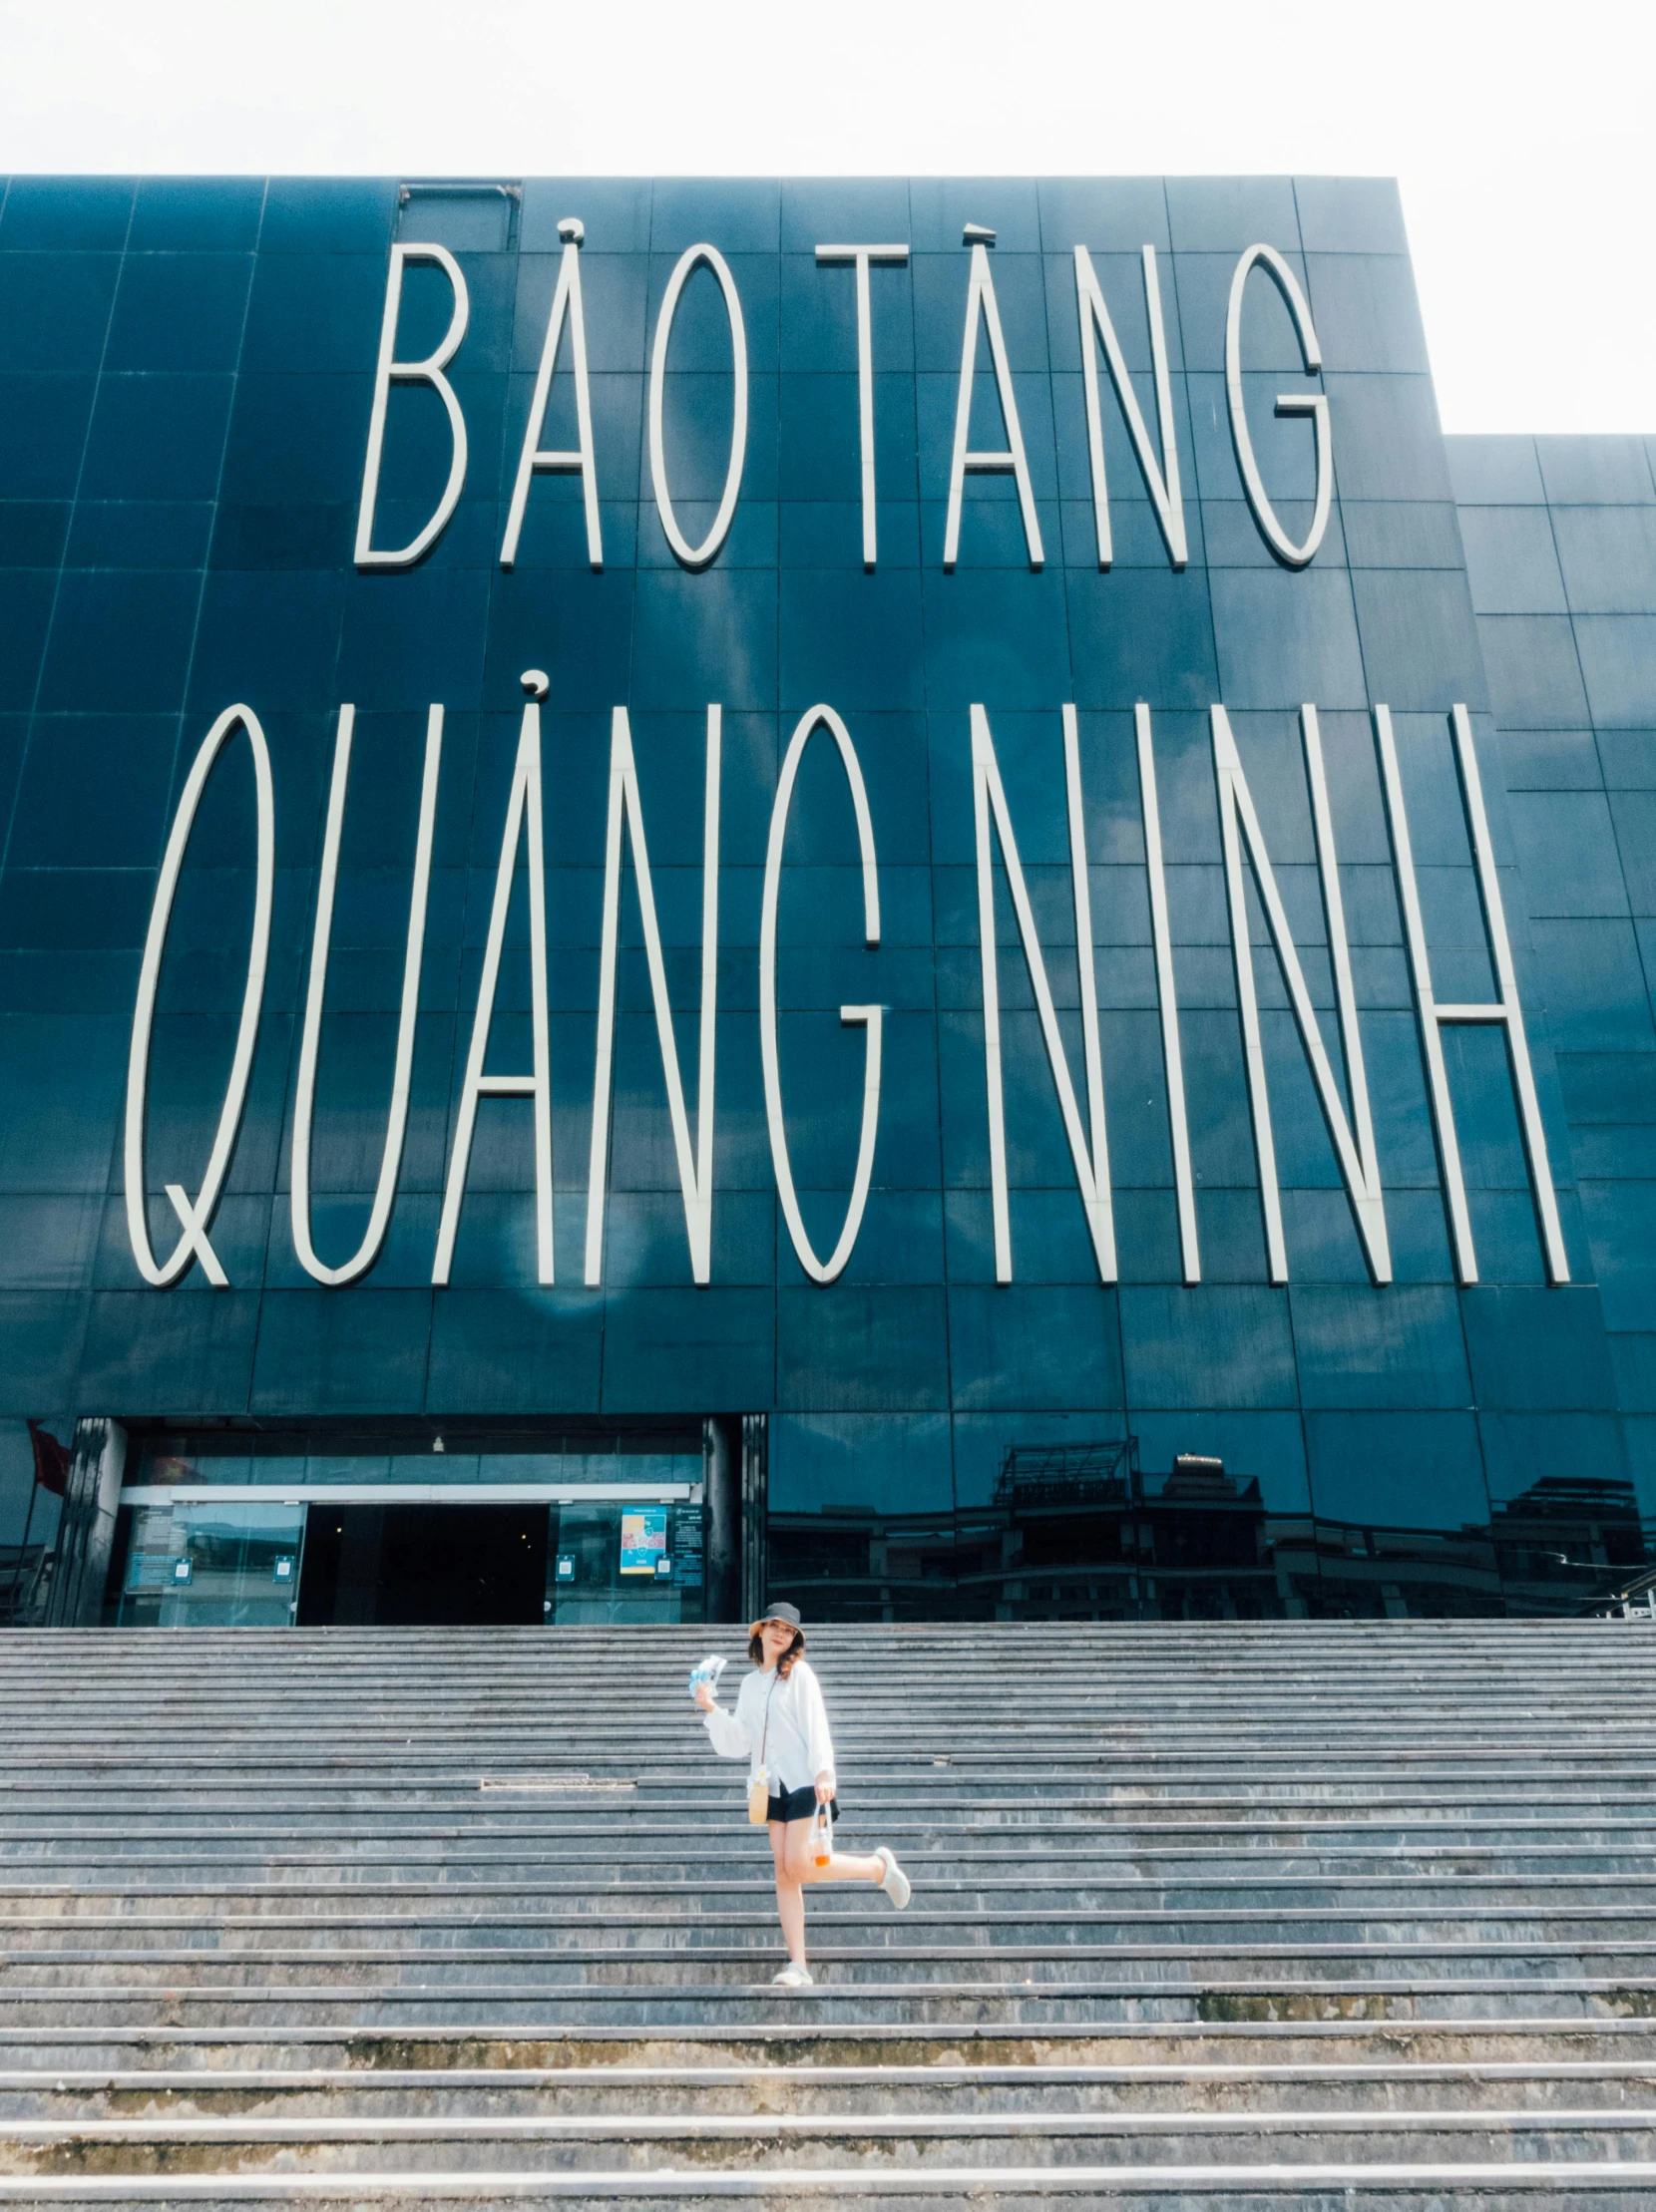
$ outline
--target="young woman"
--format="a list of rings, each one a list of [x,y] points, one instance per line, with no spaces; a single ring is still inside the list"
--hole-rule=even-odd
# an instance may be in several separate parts
[[[790,1963],[773,1978],[778,1985],[797,1990],[813,1984],[806,1962],[803,1884],[859,1880],[879,1885],[900,1910],[910,1902],[911,1884],[885,1846],[872,1855],[833,1854],[826,1867],[814,1864],[810,1839],[818,1806],[832,1801],[836,1787],[832,1741],[818,1678],[803,1657],[805,1642],[798,1611],[784,1602],[751,1626],[749,1655],[756,1670],[743,1681],[733,1716],[719,1708],[711,1688],[703,1682],[696,1694],[714,1750],[724,1757],[748,1757],[750,1786],[763,1767],[768,1781],[768,1828],[773,1853],[779,1917]]]

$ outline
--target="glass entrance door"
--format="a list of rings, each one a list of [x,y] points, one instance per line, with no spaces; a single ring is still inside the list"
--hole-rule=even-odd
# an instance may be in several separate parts
[[[136,1508],[125,1561],[117,1620],[124,1626],[291,1626],[295,1618],[303,1568],[305,1509],[301,1502],[194,1502]]]
[[[308,1501],[308,1540],[297,1618],[301,1626],[524,1626],[541,1624],[547,1569],[549,1507],[539,1502],[486,1504],[406,1502],[335,1505],[322,1498]]]

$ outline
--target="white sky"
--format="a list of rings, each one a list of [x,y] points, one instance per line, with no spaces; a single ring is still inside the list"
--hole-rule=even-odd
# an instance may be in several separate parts
[[[1107,1],[834,0],[816,10],[759,0],[0,0],[0,170],[424,174],[1054,174],[1304,172],[1398,175],[1402,186],[1446,429],[1656,432],[1656,7],[1651,0],[1142,0],[1129,11]]]

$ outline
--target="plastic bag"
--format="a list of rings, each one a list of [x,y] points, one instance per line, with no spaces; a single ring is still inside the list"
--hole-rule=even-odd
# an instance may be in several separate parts
[[[693,1702],[700,1686],[704,1683],[710,1688],[716,1698],[720,1678],[728,1662],[725,1658],[710,1654],[689,1670],[687,1683],[688,1693]]]
[[[811,1843],[811,1854],[814,1865],[820,1869],[831,1864],[833,1853],[832,1818],[829,1803],[819,1805],[813,1824]]]

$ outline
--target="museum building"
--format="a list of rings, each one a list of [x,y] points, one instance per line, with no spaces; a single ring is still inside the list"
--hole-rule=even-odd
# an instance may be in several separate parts
[[[0,1620],[153,1625],[725,1621],[787,1596],[813,1621],[1568,1615],[1656,1561],[1656,440],[1443,436],[1395,185],[1348,179],[962,181],[24,179],[0,208]]]

